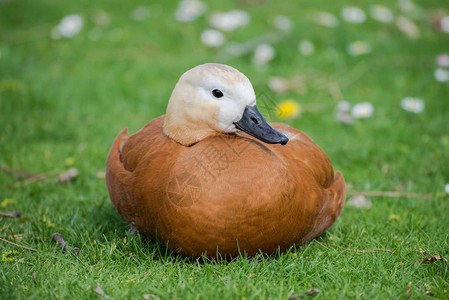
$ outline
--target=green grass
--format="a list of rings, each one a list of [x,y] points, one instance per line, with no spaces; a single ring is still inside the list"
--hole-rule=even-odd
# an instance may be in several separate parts
[[[22,218],[0,218],[0,237],[38,250],[34,252],[0,241],[0,298],[72,298],[81,299],[98,297],[95,287],[99,284],[105,295],[118,299],[166,298],[233,299],[271,298],[286,299],[292,294],[318,287],[320,299],[356,298],[371,299],[400,298],[426,298],[428,290],[441,300],[449,298],[449,268],[447,263],[415,264],[426,256],[440,255],[449,258],[449,196],[444,193],[444,185],[449,183],[449,83],[438,83],[434,77],[436,55],[449,50],[449,35],[437,31],[428,20],[438,11],[449,13],[449,5],[439,0],[416,1],[416,11],[402,14],[396,1],[376,1],[390,7],[395,15],[403,14],[414,20],[420,30],[420,38],[411,39],[402,34],[393,23],[379,23],[368,16],[364,24],[350,24],[341,20],[340,11],[348,1],[269,1],[252,5],[242,5],[237,1],[208,1],[208,12],[192,23],[178,23],[173,16],[177,2],[157,1],[149,3],[150,17],[140,23],[129,17],[139,1],[0,1],[0,162],[17,170],[49,175],[50,180],[29,183],[6,171],[0,171],[0,201],[11,197],[17,204],[0,208],[2,212],[22,210]],[[175,255],[157,242],[127,233],[128,227],[110,203],[104,180],[95,175],[104,169],[108,148],[120,130],[127,126],[133,132],[164,112],[170,93],[180,75],[189,68],[204,62],[223,62],[238,68],[251,79],[257,94],[266,93],[275,103],[291,97],[307,108],[316,108],[287,123],[309,134],[328,154],[337,170],[341,170],[353,190],[398,191],[433,195],[429,200],[422,197],[406,198],[372,197],[372,209],[364,209],[346,206],[340,218],[328,232],[304,247],[273,255],[214,262],[194,261]],[[199,34],[207,28],[210,11],[246,9],[252,18],[248,26],[226,34],[228,40],[244,42],[276,30],[271,23],[276,15],[282,14],[292,18],[295,27],[274,44],[277,56],[264,68],[255,68],[250,54],[224,61],[216,59],[221,49],[210,49],[201,44]],[[374,105],[374,116],[347,126],[335,121],[336,103],[343,98],[353,103],[368,101]],[[70,39],[51,40],[50,32],[64,16],[78,12],[85,20],[80,34]],[[284,77],[303,76],[307,93],[272,94],[265,83],[273,75]],[[80,175],[67,185],[59,185],[51,174],[66,171],[66,158],[73,158]],[[323,10],[339,16],[340,26],[333,30],[312,23],[313,13]],[[417,115],[401,110],[400,100],[408,96],[423,98],[425,110]],[[357,57],[348,56],[346,45],[355,40],[366,40],[371,44],[372,53]],[[109,13],[110,21],[96,42],[88,39],[100,11]],[[54,232],[62,233],[69,245],[82,249],[79,257],[63,251],[50,240]],[[303,58],[296,49],[301,39],[310,39],[317,49],[313,56]],[[392,251],[357,253],[339,247],[356,250],[384,248]],[[340,87],[342,97],[330,94],[328,84]],[[349,1],[368,12],[369,2]],[[420,253],[420,247],[430,254]]]

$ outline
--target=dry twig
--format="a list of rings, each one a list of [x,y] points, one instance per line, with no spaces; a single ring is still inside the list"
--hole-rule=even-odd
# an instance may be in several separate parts
[[[15,243],[2,238],[0,238],[1,241],[8,243],[21,248],[28,250],[37,252],[37,250],[35,250],[35,249],[20,245]]]
[[[4,213],[0,212],[0,216],[4,218],[16,218],[21,216],[22,214],[23,213],[19,210],[16,210],[18,211]]]
[[[388,249],[376,249],[360,250],[350,249],[334,244],[322,243],[318,242],[319,244],[332,246],[333,247],[339,248],[343,250],[358,253],[366,253],[383,252],[388,252],[393,254],[396,253]]]
[[[428,199],[432,198],[432,194],[430,193],[425,194],[413,193],[406,192],[390,191],[363,191],[349,190],[348,193],[354,195],[360,195],[374,197],[381,197],[402,198],[415,198]]]
[[[25,178],[29,179],[33,178],[37,178],[37,180],[42,179],[45,177],[39,174],[36,174],[28,172],[27,171],[14,169],[7,165],[2,163],[1,165],[0,163],[0,169],[14,175],[19,178]]]

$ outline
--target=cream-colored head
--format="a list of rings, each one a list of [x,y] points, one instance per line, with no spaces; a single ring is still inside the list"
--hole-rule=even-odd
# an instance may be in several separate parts
[[[180,78],[173,91],[168,104],[163,130],[168,137],[184,145],[189,146],[207,137],[227,133],[232,133],[238,130],[242,130],[267,143],[275,143],[286,144],[288,140],[286,136],[272,128],[265,120],[257,109],[254,90],[248,78],[236,69],[226,65],[208,63],[198,66],[184,73]]]
[[[256,104],[256,97],[252,86],[248,78],[237,70],[227,65],[208,63],[196,67],[184,73],[180,78],[173,91],[169,101],[163,129],[165,134],[174,140],[184,145],[191,145],[209,136],[224,133],[231,133],[237,130],[234,124],[242,118],[246,106],[252,106]]]

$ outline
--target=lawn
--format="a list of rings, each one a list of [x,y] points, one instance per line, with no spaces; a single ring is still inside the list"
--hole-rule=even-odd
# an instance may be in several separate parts
[[[207,9],[190,22],[179,22],[178,1],[58,1],[2,0],[0,4],[0,211],[4,214],[20,210],[21,217],[0,218],[0,299],[96,298],[133,299],[173,298],[188,299],[283,299],[315,289],[317,299],[449,298],[449,213],[449,155],[449,57],[442,55],[449,52],[449,10],[449,4],[441,0],[401,1],[227,1],[207,1]],[[105,162],[110,145],[121,129],[127,126],[132,134],[152,119],[163,114],[174,85],[181,74],[192,67],[205,62],[226,63],[240,70],[251,80],[268,121],[282,121],[307,133],[328,154],[335,168],[344,174],[348,192],[347,203],[340,218],[328,232],[302,247],[271,255],[243,256],[231,261],[198,261],[178,256],[156,241],[132,233],[110,203],[104,179]],[[251,20],[235,30],[214,32],[214,44],[224,38],[224,44],[211,47],[202,42],[201,33],[209,28],[212,14],[235,9],[246,11]],[[274,113],[286,98],[300,105],[301,112],[297,117],[285,118]],[[68,38],[58,30],[61,20],[68,15],[81,16],[82,28],[71,27]],[[58,183],[58,176],[73,167],[79,175],[64,183]],[[68,244],[66,252],[51,239],[54,232],[61,233]],[[373,17],[372,4],[386,5],[383,17]],[[272,77],[281,77],[287,90],[273,89]],[[261,54],[263,61],[255,59],[254,50],[258,44],[269,44]],[[341,10],[352,5],[360,7],[365,15],[356,10],[344,18]],[[408,97],[415,98],[415,106],[403,108],[402,100]],[[362,103],[362,115],[353,109],[357,103]],[[353,197],[358,195],[363,205],[356,205]],[[353,111],[344,112],[349,103]]]

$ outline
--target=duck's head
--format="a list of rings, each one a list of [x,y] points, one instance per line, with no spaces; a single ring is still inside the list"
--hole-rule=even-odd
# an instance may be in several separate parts
[[[209,63],[197,66],[182,75],[175,87],[170,98],[163,128],[164,133],[173,140],[184,145],[189,146],[207,137],[227,133],[232,133],[241,130],[267,143],[278,143],[285,145],[288,141],[287,137],[270,126],[259,112],[256,105],[256,97],[252,86],[248,78],[236,69],[226,65]]]

